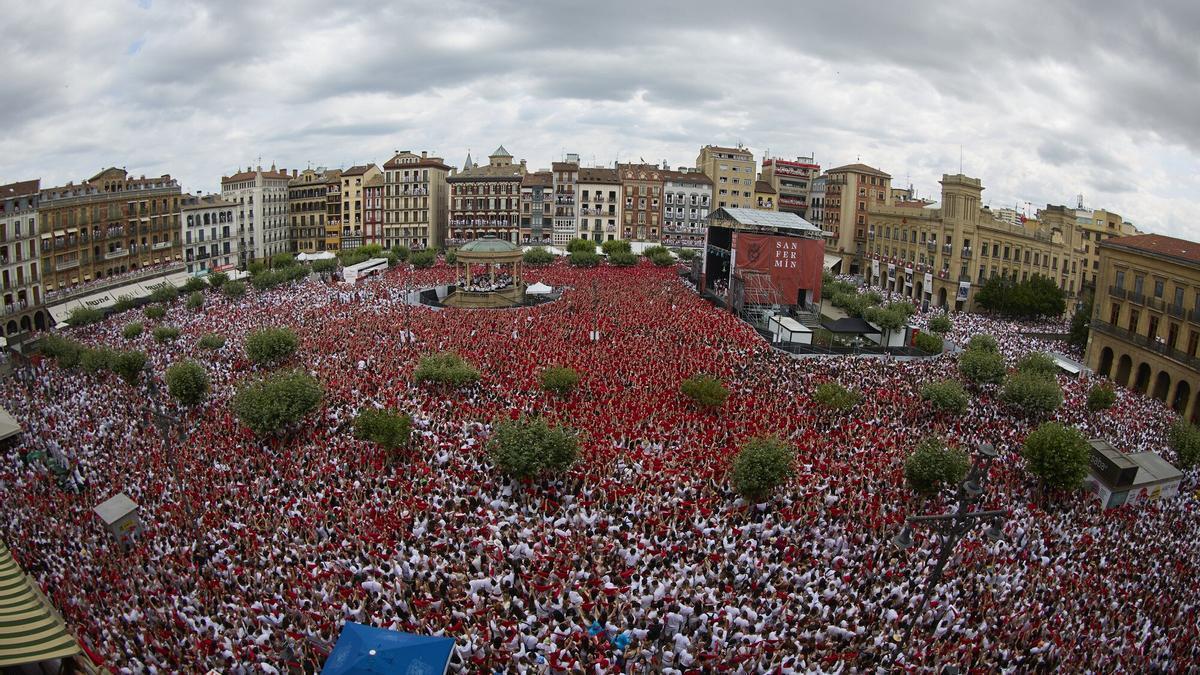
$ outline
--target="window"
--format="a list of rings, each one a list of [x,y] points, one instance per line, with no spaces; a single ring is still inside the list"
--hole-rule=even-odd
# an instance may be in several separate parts
[[[1140,296],[1144,293],[1144,276],[1139,275],[1135,277],[1134,290],[1134,294]]]
[[[1154,298],[1163,298],[1165,286],[1165,281],[1157,278],[1154,282]]]
[[[1121,304],[1114,302],[1111,306],[1110,312],[1109,323],[1115,326],[1119,324],[1119,320],[1121,307]]]
[[[1120,289],[1124,289],[1125,281],[1125,270],[1117,270],[1116,274],[1115,283],[1115,288]]]
[[[1147,335],[1152,339],[1156,339],[1158,336],[1158,329],[1160,320],[1158,316],[1150,315],[1148,322],[1148,331]]]
[[[1139,310],[1131,309],[1130,314],[1128,328],[1131,332],[1137,332],[1137,328],[1139,323],[1140,314]]]
[[[1178,308],[1182,308],[1183,304],[1184,294],[1184,288],[1177,286],[1175,289],[1174,300],[1173,305]]]

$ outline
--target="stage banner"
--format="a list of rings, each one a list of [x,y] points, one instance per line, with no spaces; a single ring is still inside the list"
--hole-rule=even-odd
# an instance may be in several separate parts
[[[926,272],[924,275],[924,289],[925,293],[932,295],[933,291],[933,277],[932,273]]]
[[[956,301],[965,301],[967,300],[970,288],[970,281],[960,281],[956,297]]]
[[[768,273],[772,281],[781,293],[786,304],[798,304],[801,289],[813,291],[812,302],[819,302],[824,259],[824,243],[820,240],[739,232],[734,244],[736,267],[738,271],[751,270]]]
[[[914,272],[912,267],[906,267],[904,271],[904,282],[905,286],[910,287],[913,285],[913,274]]]
[[[876,259],[872,261],[872,275],[874,278],[878,278],[880,274],[880,270],[879,261]]]

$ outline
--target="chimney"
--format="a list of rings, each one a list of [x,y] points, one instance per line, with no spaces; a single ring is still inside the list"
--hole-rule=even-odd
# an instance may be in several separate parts
[[[293,178],[298,177],[298,169],[293,169],[292,172],[292,176],[295,177]]]
[[[423,150],[421,153],[421,155],[422,159],[426,159],[428,156],[428,152]]]

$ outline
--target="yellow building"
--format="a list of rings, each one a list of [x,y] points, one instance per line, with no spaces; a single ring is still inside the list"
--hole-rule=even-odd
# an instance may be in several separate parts
[[[382,175],[382,171],[374,164],[354,166],[342,172],[340,181],[341,185],[340,195],[341,199],[341,227],[337,249],[342,249],[340,238],[361,241],[363,237],[364,209],[363,204],[364,197],[362,188],[373,178]]]
[[[777,202],[778,194],[777,190],[767,180],[757,180],[754,187],[754,208],[761,210],[774,211],[778,211],[778,206]]]
[[[1100,242],[1112,238],[1142,234],[1137,228],[1116,213],[1104,210],[1091,210],[1079,208],[1075,210],[1076,218],[1082,234],[1081,276],[1080,281],[1090,292],[1095,290],[1095,280],[1099,273],[1100,264],[1099,255]]]
[[[826,231],[826,255],[837,262],[830,263],[835,272],[854,274],[863,273],[868,228],[872,209],[893,206],[890,174],[863,164],[852,164],[831,169],[827,172],[822,223],[814,223]]]
[[[696,162],[696,167],[713,181],[714,208],[732,207],[755,208],[756,163],[752,152],[744,147],[731,148],[707,145],[701,149]]]
[[[418,154],[403,149],[384,164],[384,213],[383,242],[385,249],[404,244],[412,249],[437,248],[443,246],[447,235],[449,192],[446,179],[451,170],[441,157],[430,156],[426,150]]]
[[[1097,373],[1110,377],[1118,384],[1153,396],[1193,422],[1200,420],[1200,357],[1200,243],[1152,234],[1105,239],[1099,246],[1099,269],[1086,362]]]
[[[325,239],[328,183],[333,180],[337,180],[340,172],[319,168],[305,170],[294,176],[288,185],[288,206],[290,233],[293,253],[309,253],[325,249]]]

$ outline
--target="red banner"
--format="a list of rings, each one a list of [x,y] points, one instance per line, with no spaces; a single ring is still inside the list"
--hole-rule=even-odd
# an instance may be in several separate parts
[[[735,270],[752,270],[769,273],[772,281],[781,293],[786,304],[797,304],[804,299],[801,290],[812,290],[811,303],[819,302],[824,258],[824,245],[822,240],[736,232],[734,236],[735,260]]]

